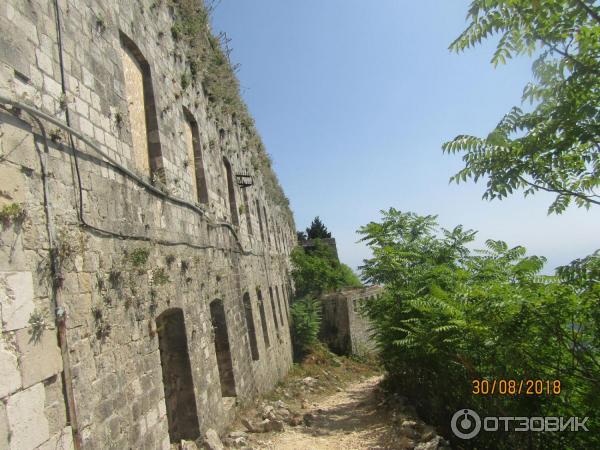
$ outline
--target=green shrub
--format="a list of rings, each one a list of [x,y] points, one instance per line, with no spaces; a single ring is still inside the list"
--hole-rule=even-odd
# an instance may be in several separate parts
[[[470,408],[485,416],[544,417],[589,417],[589,433],[482,433],[475,439],[453,443],[460,448],[513,449],[517,448],[540,449],[550,448],[573,449],[600,448],[600,436],[596,423],[600,406],[600,254],[595,254],[560,269],[555,277],[539,275],[546,259],[527,255],[523,247],[510,248],[502,241],[487,241],[487,249],[472,251],[469,246],[476,233],[458,226],[452,230],[439,230],[434,216],[420,216],[391,209],[384,213],[382,223],[371,223],[359,230],[374,256],[365,262],[364,273],[369,281],[385,284],[386,294],[366,304],[366,311],[374,324],[376,338],[391,384],[410,398],[424,419],[438,425],[451,438],[450,417],[459,409]],[[474,379],[561,380],[561,395],[472,395]]]
[[[292,340],[295,359],[299,361],[318,341],[318,337],[321,321],[321,302],[313,297],[307,296],[293,302],[290,308],[292,320]]]
[[[291,255],[292,267],[292,274],[297,296],[302,297],[306,295],[320,296],[321,294],[329,292],[345,287],[360,287],[362,284],[358,278],[349,267],[339,262],[332,248],[328,246],[319,239],[313,240],[313,247],[308,251],[301,247],[297,247],[293,250]]]

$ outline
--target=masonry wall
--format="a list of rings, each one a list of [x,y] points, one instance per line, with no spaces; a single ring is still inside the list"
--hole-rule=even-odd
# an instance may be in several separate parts
[[[247,130],[208,101],[197,83],[183,88],[180,81],[185,68],[184,49],[171,38],[173,14],[167,3],[147,0],[134,2],[61,0],[62,50],[58,47],[55,2],[41,0],[0,2],[0,95],[25,103],[65,123],[68,109],[70,126],[90,139],[114,161],[114,165],[76,137],[73,150],[67,133],[43,118],[39,124],[27,111],[7,106],[0,108],[0,210],[5,212],[0,227],[0,449],[59,448],[169,448],[170,441],[156,317],[175,308],[183,310],[199,430],[224,429],[237,406],[268,390],[287,373],[292,361],[287,307],[289,287],[289,254],[296,239],[291,211],[274,200],[254,162],[259,151]],[[139,149],[132,125],[122,57],[123,36],[135,44],[149,66],[151,85],[156,124],[147,121],[149,155],[141,155],[151,171],[139,163]],[[235,398],[222,396],[209,303],[217,299],[223,301],[235,384]],[[197,194],[197,182],[190,168],[188,113],[197,124],[206,191],[203,204]],[[236,226],[222,158],[228,159],[233,174],[249,171],[255,183],[244,192],[235,182],[232,187],[240,218]],[[250,297],[259,358],[253,361],[242,298],[246,292]],[[276,316],[284,321],[276,328],[268,289],[278,286],[283,298],[275,302]],[[270,346],[265,344],[257,291],[261,291]],[[149,188],[122,168],[159,187],[161,192]],[[61,52],[66,93],[62,91]],[[261,223],[269,225],[261,239]]]
[[[380,285],[360,288],[351,288],[327,295],[321,298],[322,308],[322,317],[320,337],[334,351],[341,354],[363,354],[375,351],[375,343],[371,335],[371,324],[362,311],[364,304],[382,293],[383,289]]]

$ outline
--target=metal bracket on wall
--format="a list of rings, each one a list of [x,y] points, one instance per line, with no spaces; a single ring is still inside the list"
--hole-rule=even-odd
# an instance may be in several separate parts
[[[237,185],[244,189],[253,185],[253,177],[246,171],[239,173],[235,174]]]

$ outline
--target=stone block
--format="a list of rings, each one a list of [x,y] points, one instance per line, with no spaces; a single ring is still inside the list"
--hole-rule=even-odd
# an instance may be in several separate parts
[[[4,166],[0,166],[0,179],[2,180],[2,184],[0,188],[0,207],[4,204],[16,202],[17,203],[23,203],[25,200],[25,195],[24,176],[22,172],[13,166],[2,165]]]
[[[8,398],[7,405],[7,414],[11,437],[9,450],[24,450],[33,449],[50,439],[48,423],[44,413],[45,394],[43,384],[39,383],[27,389],[19,392]]]
[[[7,348],[6,348],[4,340],[0,336],[0,399],[15,391],[21,387],[21,378],[18,366],[18,361],[16,355]]]
[[[20,355],[20,363],[23,386],[26,388],[32,385],[48,378],[62,371],[62,362],[61,353],[57,343],[56,330],[45,330],[37,340],[33,339],[29,329],[21,329],[16,332],[17,345]]]
[[[0,147],[4,158],[14,163],[19,164],[31,169],[38,169],[39,163],[33,141],[33,136],[31,128],[21,120],[11,115],[4,113],[0,113],[0,130],[2,133],[2,138],[0,141]]]
[[[60,433],[56,434],[43,444],[39,446],[37,450],[73,450],[74,448],[73,440],[72,435],[72,430],[70,426],[64,428]]]
[[[6,407],[4,403],[0,401],[0,449],[7,449],[9,446],[9,441],[10,433],[6,411]]]
[[[10,331],[20,329],[27,326],[30,315],[34,312],[33,293],[33,284],[31,272],[0,272],[0,305],[2,313],[3,330]]]

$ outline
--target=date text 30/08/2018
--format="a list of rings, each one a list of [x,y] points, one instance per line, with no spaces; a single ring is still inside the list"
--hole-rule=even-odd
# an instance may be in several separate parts
[[[476,379],[472,381],[472,395],[524,395],[528,396],[539,395],[548,395],[546,396],[559,395],[561,392],[561,384],[560,380],[554,380],[528,379],[524,380],[506,379]]]

